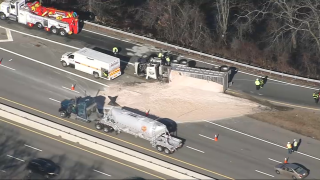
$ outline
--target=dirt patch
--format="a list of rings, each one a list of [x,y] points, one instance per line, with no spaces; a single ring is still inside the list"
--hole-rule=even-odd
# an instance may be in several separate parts
[[[239,98],[222,93],[218,93],[214,88],[220,88],[216,85],[209,85],[207,81],[203,81],[202,84],[198,82],[198,78],[191,81],[197,86],[191,87],[187,84],[183,85],[179,83],[184,81],[180,77],[178,81],[173,81],[168,84],[162,83],[158,83],[139,84],[126,86],[125,84],[114,84],[105,91],[99,93],[99,95],[107,97],[109,96],[113,97],[118,96],[116,102],[121,106],[126,108],[127,107],[135,111],[137,110],[143,114],[150,109],[150,116],[170,119],[179,122],[192,122],[206,120],[215,120],[241,116],[260,112],[263,110],[263,106],[248,100]]]
[[[271,124],[297,133],[306,136],[319,140],[320,140],[320,130],[319,132],[320,126],[320,113],[315,111],[304,110],[294,109],[295,110],[283,111],[263,112],[255,114],[249,115],[248,116],[257,120]]]

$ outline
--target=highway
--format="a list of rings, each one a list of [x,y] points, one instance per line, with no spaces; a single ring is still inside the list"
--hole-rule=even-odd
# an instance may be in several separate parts
[[[1,145],[0,156],[0,179],[15,179],[22,178],[28,173],[24,170],[29,160],[36,158],[45,158],[51,160],[60,166],[61,170],[59,175],[54,178],[56,179],[121,179],[137,177],[145,179],[172,179],[172,177],[140,167],[129,162],[114,158],[102,153],[97,152],[70,142],[62,141],[50,135],[19,125],[12,125],[5,122],[11,122],[0,117],[0,130],[1,134],[0,141]]]
[[[70,38],[49,35],[45,32],[31,30],[17,24],[0,22],[0,26],[4,26],[12,29],[59,42],[60,44],[39,39],[12,31],[13,42],[0,43],[3,61],[0,73],[2,85],[0,91],[1,102],[24,110],[54,121],[107,140],[173,163],[219,179],[233,178],[240,179],[253,178],[257,179],[280,178],[273,171],[273,166],[278,163],[269,159],[281,162],[288,156],[285,149],[230,131],[208,122],[179,124],[178,131],[178,136],[187,140],[185,146],[173,155],[166,156],[155,151],[148,142],[124,134],[116,135],[98,132],[93,129],[93,124],[72,121],[58,118],[59,101],[85,93],[76,88],[77,92],[73,92],[67,89],[74,83],[93,97],[99,89],[108,88],[107,84],[119,82],[145,81],[129,74],[133,70],[128,69],[124,75],[114,81],[95,80],[89,75],[72,70],[68,71],[75,74],[69,74],[60,70],[65,70],[59,63],[60,56],[65,52],[75,50],[84,46],[89,47],[98,47],[110,50],[114,45],[126,47],[122,52],[125,56],[142,54],[151,50],[147,48],[103,36],[100,36],[84,31],[77,35]],[[216,123],[237,129],[247,133],[283,146],[298,135],[276,131],[274,127],[269,127],[273,134],[268,133],[268,128],[264,128],[259,131],[253,131],[244,123],[250,121],[246,118],[236,118]],[[304,103],[309,106],[313,106],[313,101],[303,101],[303,96],[298,94],[308,92],[308,99],[312,90],[297,87],[277,82],[268,81],[266,87],[259,93],[266,98],[279,100],[277,96],[286,89],[290,89],[292,96],[287,92],[288,97],[280,100],[289,103],[300,104]],[[320,177],[320,173],[316,170],[320,165],[319,160],[295,153],[290,156],[290,162],[299,162],[311,170],[310,178]],[[232,88],[250,93],[250,87],[253,83],[255,77],[245,74],[237,73],[234,78],[234,84]],[[302,145],[301,151],[315,157],[320,146],[319,142],[303,136],[303,142],[309,142],[313,144],[306,146]],[[211,141],[215,133],[221,136],[218,142]],[[37,60],[46,64],[41,64],[30,59]],[[258,172],[264,172],[272,176],[266,175]],[[292,102],[290,97],[296,98]],[[268,87],[272,88],[269,93]],[[128,56],[123,59],[128,60]]]

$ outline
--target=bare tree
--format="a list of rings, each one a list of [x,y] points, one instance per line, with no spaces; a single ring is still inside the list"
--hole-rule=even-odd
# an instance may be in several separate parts
[[[228,24],[229,20],[230,2],[229,0],[217,0],[216,3],[216,7],[218,12],[217,15],[217,21],[219,26],[219,30],[221,34],[221,36],[225,41],[225,38],[227,31],[229,23]]]

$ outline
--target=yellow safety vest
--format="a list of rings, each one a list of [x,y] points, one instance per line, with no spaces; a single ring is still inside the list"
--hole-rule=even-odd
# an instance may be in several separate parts
[[[159,58],[162,58],[163,56],[162,52],[161,54],[160,52],[158,55]]]
[[[106,76],[107,78],[108,74],[109,73],[104,72],[104,74],[103,72],[104,76]]]
[[[260,81],[258,80],[256,80],[255,83],[255,85],[259,86],[260,85]]]
[[[287,148],[290,149],[292,148],[292,145],[291,144],[287,144]]]
[[[170,58],[168,56],[166,59],[167,62],[170,62]]]
[[[113,52],[118,52],[118,48],[116,47],[114,47],[113,50]]]
[[[295,141],[294,143],[294,147],[297,147],[298,143],[298,142]]]

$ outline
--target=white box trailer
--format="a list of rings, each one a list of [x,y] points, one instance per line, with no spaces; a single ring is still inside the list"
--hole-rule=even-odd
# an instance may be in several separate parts
[[[108,80],[112,80],[121,75],[120,64],[120,59],[116,57],[105,54],[88,48],[83,48],[75,52],[68,52],[62,55],[61,62],[64,67],[72,66],[76,69],[83,72],[94,75],[95,78],[104,78]]]

